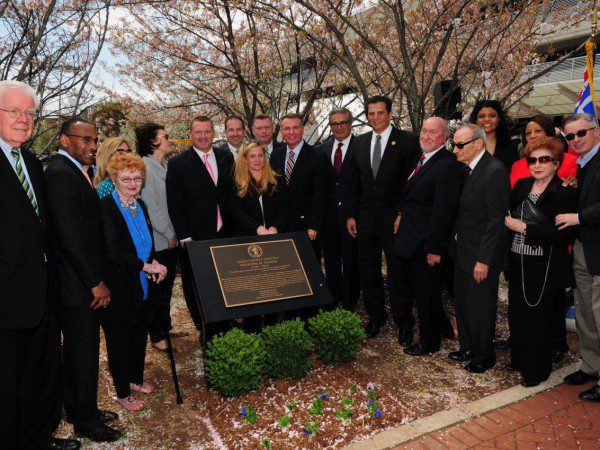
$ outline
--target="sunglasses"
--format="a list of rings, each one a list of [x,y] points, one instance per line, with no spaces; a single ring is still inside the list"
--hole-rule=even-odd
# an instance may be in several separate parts
[[[66,136],[71,137],[76,137],[82,139],[83,141],[86,145],[89,145],[93,143],[97,145],[99,141],[100,140],[96,137],[97,138],[93,138],[89,136],[84,136],[73,134],[66,134]]]
[[[526,157],[527,164],[530,166],[535,164],[538,162],[541,164],[547,164],[556,160],[549,156],[542,156],[540,157]]]
[[[570,142],[571,141],[572,141],[577,137],[582,138],[586,136],[587,132],[597,127],[591,127],[591,128],[580,130],[575,133],[572,133],[564,134],[565,139]]]
[[[461,150],[467,145],[481,138],[477,137],[469,141],[462,143],[453,143],[453,147],[455,147]]]

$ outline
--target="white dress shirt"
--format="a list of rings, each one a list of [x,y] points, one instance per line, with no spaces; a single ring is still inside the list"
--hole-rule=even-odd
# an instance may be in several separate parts
[[[341,142],[342,144],[341,150],[342,154],[342,161],[344,161],[349,145],[352,135],[351,133],[346,139]],[[332,166],[334,164],[335,156],[336,151],[340,142],[336,139],[334,139],[331,157]]]
[[[234,160],[237,160],[238,155],[240,150],[230,144],[231,143],[227,142],[227,145],[234,158]]]
[[[214,179],[215,185],[218,183],[218,177],[219,177],[217,164],[216,159],[214,152],[212,148],[207,152],[206,153],[194,147],[194,149],[197,153],[201,159],[202,163],[205,164],[205,155],[208,154],[208,162],[213,170],[215,181]]]
[[[381,135],[381,156],[382,160],[392,129],[392,125],[391,124],[381,133],[378,134]],[[371,163],[372,163],[375,144],[377,139],[376,138],[377,134],[373,130],[372,134],[370,150],[370,159]]]
[[[471,161],[468,166],[470,167],[471,171],[473,171],[476,166],[483,156],[484,152],[488,151],[485,149],[483,149],[480,153],[475,159]]]
[[[8,160],[16,175],[17,173],[16,164],[12,154],[12,148],[4,141],[0,138],[0,147]],[[27,168],[21,152],[19,147],[18,151],[20,155],[21,166],[26,179],[30,187],[33,194],[34,198],[37,202],[36,194],[27,170]]]
[[[284,164],[284,170],[287,163],[287,161],[289,157],[289,153],[292,152],[294,153],[294,164],[297,162],[299,154],[302,148],[304,141],[302,140],[297,146],[291,149],[287,145],[286,148],[286,158]]]

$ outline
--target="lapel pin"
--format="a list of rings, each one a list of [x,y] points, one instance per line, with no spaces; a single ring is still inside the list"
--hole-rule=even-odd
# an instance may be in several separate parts
[[[394,142],[393,140],[391,143],[392,146],[395,146],[396,144],[395,140]]]

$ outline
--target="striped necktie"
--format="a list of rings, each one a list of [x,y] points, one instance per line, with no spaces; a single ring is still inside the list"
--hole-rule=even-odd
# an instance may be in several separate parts
[[[38,217],[40,217],[39,207],[36,200],[34,195],[33,190],[26,177],[22,166],[20,153],[18,149],[12,149],[11,153],[15,163],[16,173],[18,178]]]
[[[286,183],[289,185],[290,180],[291,176],[294,166],[295,162],[294,159],[295,155],[293,151],[289,151],[288,157],[285,168]]]

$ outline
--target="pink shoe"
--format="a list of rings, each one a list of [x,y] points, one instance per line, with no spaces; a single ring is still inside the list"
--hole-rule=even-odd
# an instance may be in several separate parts
[[[140,392],[146,394],[150,394],[153,390],[151,386],[147,383],[143,383],[142,385],[138,385],[134,383],[130,383],[130,389],[135,392]]]
[[[122,407],[128,411],[137,411],[144,407],[144,403],[140,401],[135,399],[132,395],[129,396],[125,398],[117,398],[117,400],[122,406]]]

